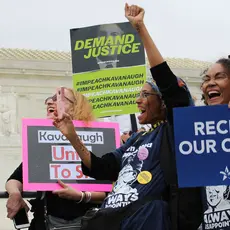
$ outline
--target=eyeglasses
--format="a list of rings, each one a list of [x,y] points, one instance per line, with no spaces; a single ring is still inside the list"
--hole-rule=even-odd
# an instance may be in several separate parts
[[[202,87],[205,83],[206,84],[211,81],[212,78],[215,82],[219,82],[221,81],[229,78],[228,74],[225,72],[220,72],[218,73],[213,77],[209,77],[211,76],[206,75],[202,78],[203,84],[202,82]]]
[[[51,99],[54,103],[55,102],[57,101],[57,94],[56,94],[52,96],[47,98],[45,101],[45,104],[47,104],[47,101]],[[65,99],[69,101],[69,102],[73,104],[74,102],[70,99],[65,96],[64,97]]]
[[[148,96],[155,95],[160,95],[156,93],[155,93],[141,92],[137,94],[136,97],[137,98],[147,98]]]

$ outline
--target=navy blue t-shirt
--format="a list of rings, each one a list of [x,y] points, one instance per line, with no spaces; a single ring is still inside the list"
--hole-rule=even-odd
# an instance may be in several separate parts
[[[135,201],[145,196],[160,194],[164,191],[166,185],[164,180],[163,173],[160,167],[159,155],[162,133],[166,124],[162,124],[150,132],[144,133],[133,143],[134,137],[130,138],[128,143],[126,145],[126,150],[123,148],[118,149],[113,153],[117,159],[117,160],[121,162],[121,169],[118,176],[118,179],[115,184],[112,191],[105,200],[102,206],[106,208],[109,207],[114,208],[123,207],[130,203]],[[160,199],[159,201],[154,201],[143,207],[136,215],[132,215],[130,218],[123,220],[122,229],[150,229],[153,225],[155,229],[169,229],[168,204]],[[149,178],[146,178],[146,182],[138,182],[138,175],[145,171],[150,173],[148,176],[152,177],[148,183]]]
[[[82,163],[82,169],[84,174],[99,180],[107,180],[116,181],[112,191],[105,200],[102,207],[108,208],[106,207],[116,208],[123,207],[147,195],[159,195],[164,189],[166,185],[164,181],[164,177],[160,165],[159,157],[160,153],[160,146],[163,132],[166,127],[167,123],[163,123],[155,129],[140,137],[137,141],[133,143],[133,138],[138,134],[134,134],[123,146],[113,152],[103,155],[102,158],[97,157],[93,154],[91,154],[91,168],[89,169]],[[193,105],[190,93],[186,85],[182,80],[177,78],[172,72],[166,62],[164,62],[155,67],[151,68],[151,73],[156,83],[160,90],[162,97],[167,108],[167,120],[172,126],[173,118],[173,108]],[[139,230],[148,230],[152,229],[161,230],[168,230],[170,225],[168,207],[167,203],[161,200],[153,200],[140,209],[134,214],[128,218],[123,220],[121,224],[121,229],[126,230],[132,229]],[[143,178],[149,183],[143,184],[143,180],[139,180],[140,176],[139,174],[147,171]],[[150,175],[151,180],[148,180]],[[167,143],[170,145],[173,143]]]

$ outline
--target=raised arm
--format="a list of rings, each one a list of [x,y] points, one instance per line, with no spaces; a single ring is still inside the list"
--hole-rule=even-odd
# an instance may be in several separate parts
[[[151,37],[144,23],[144,9],[138,6],[134,5],[130,6],[126,3],[125,10],[125,15],[132,25],[137,31],[142,41],[146,51],[148,58],[150,66],[150,70],[153,78],[160,90],[164,101],[168,111],[168,119],[171,123],[173,120],[173,108],[178,107],[183,107],[193,105],[193,101],[190,93],[185,83],[182,79],[177,78],[171,70],[168,65],[164,60]]]
[[[137,31],[142,41],[146,51],[148,58],[150,66],[150,67],[154,67],[164,62],[164,60],[161,54],[152,39],[144,23],[144,16],[145,12],[144,9],[138,6],[134,5],[130,6],[126,3],[125,8],[125,15],[126,17],[132,25]]]
[[[116,154],[112,153],[105,154],[102,158],[96,156],[92,153],[88,151],[84,144],[81,141],[77,134],[71,118],[68,114],[64,113],[64,117],[60,120],[56,117],[53,123],[62,133],[69,140],[71,144],[78,154],[82,161],[82,169],[84,174],[99,180],[111,180],[113,181],[117,179],[118,174],[120,170],[120,164],[119,160],[116,156]]]

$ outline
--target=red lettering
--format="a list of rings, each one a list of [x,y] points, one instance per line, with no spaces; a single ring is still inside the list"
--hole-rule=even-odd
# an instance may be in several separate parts
[[[85,176],[82,171],[81,166],[82,165],[77,165],[76,168],[76,172],[80,174],[75,177],[78,179],[84,178],[82,177],[88,178],[88,176]]]
[[[83,174],[81,169],[81,165],[77,165],[76,168],[77,173],[78,173],[80,174],[75,177],[78,179],[79,179],[83,177]]]
[[[71,171],[68,169],[63,169],[61,172],[62,177],[65,178],[65,179],[70,177],[71,175]]]
[[[66,159],[67,160],[75,161],[75,158],[74,160],[76,152],[72,151],[65,151]],[[72,157],[72,159],[70,159],[68,158]]]
[[[61,156],[59,157],[58,158],[57,153],[56,146],[52,146],[52,151],[54,160],[63,160],[64,158],[64,153],[65,155],[64,151],[64,147],[61,147]]]
[[[60,166],[62,165],[52,165],[49,167],[54,168],[54,177],[58,179],[58,168],[62,167]]]

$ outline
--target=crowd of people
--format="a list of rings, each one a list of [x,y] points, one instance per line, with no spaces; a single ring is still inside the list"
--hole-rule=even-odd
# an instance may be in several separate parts
[[[60,181],[61,189],[53,192],[38,192],[36,199],[30,201],[34,215],[29,230],[39,230],[48,229],[45,224],[44,205],[47,204],[47,215],[50,221],[56,223],[60,218],[64,225],[71,222],[76,225],[74,229],[82,229],[91,230],[95,229],[150,230],[189,230],[206,229],[204,224],[204,213],[212,212],[217,208],[221,210],[220,202],[215,203],[216,196],[208,196],[215,191],[226,193],[227,188],[222,189],[218,187],[179,189],[177,183],[177,179],[173,135],[173,108],[180,107],[194,106],[194,102],[186,83],[181,79],[175,76],[157,48],[144,23],[144,9],[135,5],[130,6],[125,4],[125,15],[142,40],[149,62],[153,80],[145,83],[137,96],[136,103],[140,113],[138,117],[139,122],[143,127],[137,132],[123,132],[121,136],[121,147],[109,153],[103,153],[101,158],[96,156],[82,143],[77,134],[72,120],[93,121],[94,117],[89,103],[85,97],[79,93],[67,88],[64,92],[64,113],[60,114],[57,109],[59,101],[56,94],[45,101],[47,108],[47,118],[52,119],[55,127],[67,138],[82,160],[82,168],[85,175],[101,180],[115,181],[111,193],[99,192],[86,192],[78,191]],[[230,100],[230,59],[222,58],[210,67],[202,77],[201,89],[205,105],[229,104]],[[22,171],[22,165],[20,165],[9,178],[6,184],[6,189],[9,194],[9,198],[7,202],[7,212],[9,218],[13,218],[19,209],[27,206],[21,195],[23,182]],[[230,210],[228,199],[223,194],[224,207]],[[207,211],[204,204],[204,194],[208,195],[205,200],[209,203]],[[147,132],[143,126],[148,124],[152,126]],[[99,205],[101,209],[90,209]],[[228,229],[222,227],[208,229]],[[145,180],[140,180],[141,175]]]

